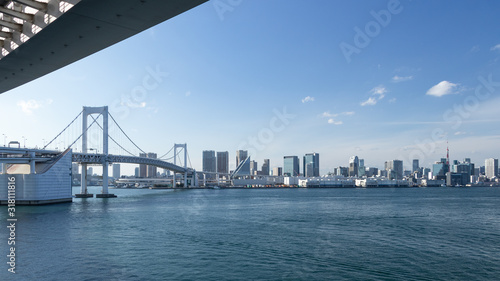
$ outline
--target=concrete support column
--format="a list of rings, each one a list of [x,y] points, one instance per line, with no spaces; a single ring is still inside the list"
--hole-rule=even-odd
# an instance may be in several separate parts
[[[108,166],[108,162],[104,162],[103,167],[103,181],[102,194],[108,194],[108,187],[109,177]]]
[[[30,152],[30,159],[31,157],[30,164],[30,174],[34,174],[36,173],[35,166],[35,161],[34,159],[36,155],[35,156],[35,152]]]
[[[87,164],[83,163],[80,165],[82,166],[81,179],[81,185],[80,194],[76,194],[74,195],[78,198],[84,198],[93,197],[93,194],[89,194],[87,188],[87,177],[88,179],[87,170]]]
[[[82,164],[81,183],[81,194],[87,194],[87,164]]]
[[[198,187],[198,180],[196,171],[194,169],[193,174],[193,176],[191,184],[193,186]]]
[[[102,114],[103,118],[103,158],[104,156],[103,163],[103,183],[102,194],[108,195],[109,171],[108,173],[109,164],[107,160],[108,154],[108,138],[109,134],[108,127],[108,120],[109,116],[108,112],[108,108],[109,107],[105,106]]]
[[[184,166],[185,170],[184,179],[184,187],[187,187],[187,143],[185,143],[184,146]]]

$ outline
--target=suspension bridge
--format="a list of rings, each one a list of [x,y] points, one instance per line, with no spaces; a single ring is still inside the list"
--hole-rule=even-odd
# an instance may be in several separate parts
[[[74,196],[79,197],[93,197],[93,193],[89,195],[87,187],[88,177],[87,167],[97,165],[102,166],[103,185],[101,194],[97,194],[96,198],[117,197],[113,194],[109,193],[108,186],[109,181],[108,166],[114,163],[123,163],[136,164],[161,168],[172,172],[172,184],[174,188],[178,182],[185,188],[198,186],[197,172],[192,167],[188,167],[189,155],[187,149],[187,144],[176,144],[166,153],[158,158],[147,157],[154,153],[147,153],[136,144],[122,128],[108,110],[107,106],[101,107],[86,107],[58,134],[41,148],[21,148],[19,142],[17,147],[6,147],[0,148],[0,163],[4,176],[0,181],[9,179],[4,175],[15,174],[23,176],[18,181],[22,182],[24,188],[23,192],[28,201],[41,201],[36,197],[46,189],[45,194],[49,194],[60,186],[61,190],[67,188],[68,182],[71,178],[71,163],[77,163],[81,165],[81,188],[80,193]],[[63,146],[52,150],[48,148],[58,144]],[[133,149],[125,148],[127,142]],[[81,119],[81,128],[77,124],[79,119]],[[69,182],[69,189],[71,194],[71,180]],[[47,173],[53,168],[55,173]],[[42,201],[50,201],[55,199],[44,199]],[[117,153],[110,153],[111,148]],[[140,153],[132,153],[134,149]],[[110,126],[110,119],[113,126]],[[59,198],[54,202],[59,202]],[[172,152],[173,156],[169,157]]]

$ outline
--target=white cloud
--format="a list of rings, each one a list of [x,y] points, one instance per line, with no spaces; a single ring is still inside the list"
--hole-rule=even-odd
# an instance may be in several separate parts
[[[369,99],[361,103],[361,106],[372,105],[376,105],[377,101],[375,98],[371,97]]]
[[[326,118],[331,117],[336,117],[339,115],[337,114],[332,114],[328,111],[329,112],[325,112],[320,116],[324,117],[328,117]]]
[[[450,82],[448,81],[442,81],[428,90],[426,94],[427,95],[438,97],[442,97],[442,96],[456,93],[454,90],[456,89],[458,85]]]
[[[395,103],[396,102],[396,98],[393,98],[389,100],[389,103]]]
[[[325,118],[329,118],[327,122],[328,122],[328,124],[338,125],[342,125],[343,123],[343,121],[334,119],[333,117],[344,116],[351,116],[355,114],[355,112],[354,111],[338,113],[331,113],[328,111],[321,113],[320,117]]]
[[[470,51],[471,53],[475,53],[479,51],[480,49],[479,45],[476,45],[472,47]]]
[[[314,97],[309,96],[305,97],[303,100],[302,98],[302,103],[311,102],[313,102],[315,100]]]
[[[344,123],[341,121],[337,121],[332,118],[331,117],[328,121],[329,124],[337,125],[341,125]]]
[[[323,113],[322,112],[321,117],[332,118],[330,117],[345,116],[351,116],[355,114],[355,112],[353,111],[349,112],[335,113],[331,113],[328,111],[327,111]]]
[[[500,44],[498,44],[496,45],[489,50],[493,51],[500,51]]]
[[[32,115],[35,110],[43,107],[47,105],[51,105],[54,101],[52,99],[48,99],[44,101],[39,101],[32,99],[26,101],[24,100],[20,100],[17,104],[21,109],[22,111],[28,115]]]
[[[380,85],[374,88],[370,91],[372,94],[373,95],[377,95],[381,96],[378,98],[381,99],[386,95],[384,95],[387,91],[387,89],[382,85]]]
[[[378,85],[380,86],[375,87],[372,89],[370,91],[372,95],[366,101],[362,102],[361,101],[361,106],[372,105],[376,105],[378,101],[384,98],[386,93],[388,92],[386,88],[382,85]]]
[[[458,131],[453,134],[457,136],[460,135],[464,135],[467,133],[465,132]]]
[[[413,80],[414,77],[412,76],[402,76],[394,75],[396,76],[392,77],[392,81],[396,83],[401,82]]]
[[[188,97],[191,95],[191,92],[189,91],[185,93],[185,96]]]

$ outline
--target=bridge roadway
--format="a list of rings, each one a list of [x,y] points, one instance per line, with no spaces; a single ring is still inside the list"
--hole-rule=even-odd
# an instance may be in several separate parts
[[[171,163],[158,159],[133,156],[111,155],[110,153],[105,159],[105,155],[101,154],[79,153],[72,153],[72,162],[80,163],[93,164],[101,164],[105,162],[106,159],[108,163],[124,163],[139,164],[143,164],[156,167],[165,169],[179,173],[184,173],[186,172],[191,173],[195,171],[193,169],[181,167]]]
[[[77,2],[77,4],[7,55],[0,59],[0,94],[43,76],[121,41],[164,21],[166,21],[209,0],[83,0],[79,1],[67,0],[67,2]],[[0,5],[4,5],[9,2],[0,0]],[[25,21],[25,25],[32,24]]]
[[[77,153],[72,153],[72,162],[88,164],[102,164],[106,159],[108,163],[120,163],[143,164],[157,167],[180,173],[188,172],[188,174],[192,174],[194,170],[190,168],[186,168],[158,159],[133,156],[109,155],[105,158],[105,154]],[[46,162],[51,161],[59,155],[61,151],[33,149],[21,148],[0,147],[0,163],[15,164],[29,164],[33,162]]]

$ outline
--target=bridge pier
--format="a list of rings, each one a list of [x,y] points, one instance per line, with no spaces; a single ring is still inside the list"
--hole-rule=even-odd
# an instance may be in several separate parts
[[[35,169],[36,165],[34,164],[36,164],[34,159],[35,157],[35,152],[30,152],[30,157],[32,160],[30,162],[30,174],[35,174],[36,172],[36,167]]]
[[[198,187],[198,180],[196,170],[194,170],[193,173],[191,185],[195,187]]]
[[[81,167],[82,165],[81,182],[81,187],[80,194],[75,194],[75,197],[78,198],[93,198],[93,194],[89,194],[87,190],[87,177],[88,179],[87,172],[87,164],[83,164],[82,162]]]
[[[106,160],[103,165],[103,179],[102,194],[108,194],[109,175],[108,167],[108,163]]]

